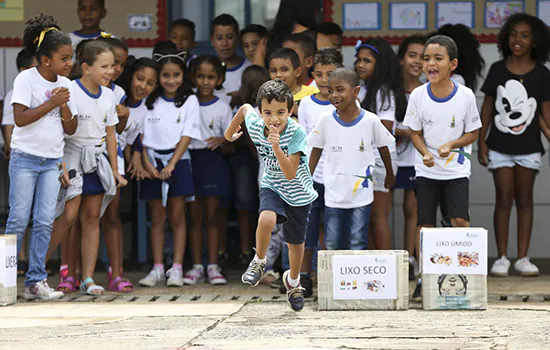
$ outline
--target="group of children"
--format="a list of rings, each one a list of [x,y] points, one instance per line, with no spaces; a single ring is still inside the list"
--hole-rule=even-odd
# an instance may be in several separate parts
[[[418,35],[405,38],[397,52],[379,36],[356,44],[354,69],[343,67],[343,57],[336,47],[319,48],[307,33],[292,33],[268,58],[264,67],[250,63],[268,30],[256,24],[239,31],[236,19],[224,13],[212,21],[211,42],[218,56],[191,54],[195,41],[195,25],[186,18],[173,22],[168,41],[156,43],[152,57],[128,57],[128,47],[120,40],[100,30],[99,23],[105,12],[103,1],[80,0],[78,13],[87,18],[80,31],[64,34],[51,16],[39,15],[27,21],[13,92],[6,97],[3,125],[10,162],[10,212],[5,233],[17,234],[19,251],[33,210],[24,298],[54,299],[77,290],[92,296],[105,292],[93,279],[102,228],[109,258],[109,290],[125,293],[135,290],[123,271],[123,232],[119,212],[120,195],[129,179],[140,181],[139,198],[148,202],[153,268],[139,283],[143,286],[196,284],[206,281],[217,286],[228,283],[221,267],[226,260],[228,211],[232,207],[237,211],[240,230],[242,261],[249,265],[241,280],[254,287],[263,281],[286,292],[291,309],[300,311],[311,292],[315,249],[391,249],[390,212],[393,188],[404,188],[405,237],[413,278],[417,273],[419,228],[436,226],[437,209],[441,209],[444,226],[469,227],[469,180],[473,142],[479,141],[479,160],[493,171],[497,193],[495,224],[500,257],[491,270],[496,275],[507,275],[510,264],[506,254],[510,209],[514,199],[518,207],[520,244],[516,269],[527,276],[539,273],[526,255],[533,218],[532,191],[542,152],[540,132],[550,136],[550,96],[541,84],[550,72],[542,65],[548,60],[550,41],[547,27],[535,17],[524,14],[511,16],[498,35],[503,60],[493,65],[481,90],[486,94],[480,118],[473,91],[483,64],[476,39],[464,25],[447,25],[428,37]],[[54,290],[47,285],[45,263],[61,244],[60,285]],[[165,221],[171,224],[173,254],[171,268],[164,271]],[[188,230],[192,267],[183,271]],[[284,274],[277,280],[273,264],[281,252]],[[203,229],[207,236],[208,263],[205,270],[202,255]],[[255,238],[256,254],[251,253],[254,224],[259,213]],[[471,51],[478,60],[458,59]],[[247,58],[236,53],[240,41]],[[413,297],[420,297],[420,281]]]

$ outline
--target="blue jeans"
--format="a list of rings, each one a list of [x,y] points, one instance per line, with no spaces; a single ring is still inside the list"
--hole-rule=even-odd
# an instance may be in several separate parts
[[[28,287],[47,278],[45,267],[45,258],[49,246],[55,215],[55,210],[60,188],[59,180],[61,159],[52,159],[39,157],[24,153],[14,149],[11,153],[9,167],[9,176],[10,180],[9,191],[9,215],[6,227],[6,234],[17,234],[17,246],[18,256],[22,245],[24,235],[30,219],[31,209],[33,210],[33,223],[32,232],[29,240],[28,271],[26,275],[25,286]]]
[[[367,245],[368,233],[371,210],[371,204],[358,208],[344,209],[325,207],[324,220],[325,218],[325,243],[327,250],[367,250]]]

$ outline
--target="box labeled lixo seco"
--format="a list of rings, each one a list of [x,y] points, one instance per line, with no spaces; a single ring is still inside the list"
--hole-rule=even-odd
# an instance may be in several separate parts
[[[17,299],[17,235],[0,235],[0,306],[5,306],[15,304]]]
[[[408,271],[409,267],[407,251],[331,251],[326,250],[318,252],[318,304],[320,310],[407,310],[409,301],[408,292]]]
[[[421,228],[421,257],[422,299],[423,309],[430,310],[485,310],[487,306],[487,275],[488,267],[487,230],[480,228]]]

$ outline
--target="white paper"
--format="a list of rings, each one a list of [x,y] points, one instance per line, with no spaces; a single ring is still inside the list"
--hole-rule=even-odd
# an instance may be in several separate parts
[[[0,285],[6,286],[5,285],[5,241],[4,237],[0,237]]]
[[[487,275],[487,230],[480,228],[422,228],[421,235],[422,274],[456,274]]]
[[[550,25],[550,0],[539,0],[538,3],[538,7],[537,14],[538,12],[538,17],[548,25]]]
[[[436,13],[437,13],[436,26],[438,28],[446,24],[462,24],[467,26],[470,28],[474,27],[474,2],[437,2],[437,6]]]
[[[380,3],[345,3],[343,6],[343,18],[344,30],[361,30],[380,29],[379,13],[380,7]]]
[[[512,14],[519,13],[523,12],[523,1],[486,1],[485,4],[485,26],[488,28],[500,28]]]
[[[16,244],[5,244],[4,254],[5,254],[3,263],[5,271],[4,277],[5,277],[4,283],[4,287],[11,287],[16,286],[17,282],[17,248]]]
[[[128,14],[128,27],[130,31],[144,32],[151,31],[153,26],[152,20],[153,16],[152,14]]]
[[[333,296],[334,300],[360,300],[375,299],[390,300],[397,299],[397,264],[395,255],[333,255],[332,259],[333,285]]]
[[[394,30],[413,29],[423,30],[427,28],[427,22],[426,18],[427,14],[427,7],[426,3],[390,3],[390,29]]]

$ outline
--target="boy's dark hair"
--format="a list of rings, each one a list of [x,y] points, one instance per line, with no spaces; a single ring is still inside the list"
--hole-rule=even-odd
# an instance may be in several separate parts
[[[20,70],[31,66],[33,61],[35,57],[34,53],[32,53],[25,49],[23,49],[17,54],[16,61],[17,69]]]
[[[340,37],[344,36],[343,35],[343,31],[341,27],[336,23],[332,22],[322,22],[318,27],[318,32],[325,35],[336,35]]]
[[[268,62],[269,62],[274,59],[285,59],[289,60],[294,68],[295,69],[299,68],[300,66],[300,60],[298,55],[294,50],[287,48],[277,48],[270,56]]]
[[[498,35],[498,49],[504,59],[505,59],[513,55],[509,46],[509,36],[515,26],[521,22],[528,24],[531,28],[532,38],[531,59],[543,63],[549,61],[550,57],[550,32],[548,27],[540,18],[524,13],[511,15],[502,27]]]
[[[415,44],[419,44],[423,46],[425,45],[426,41],[426,40],[425,36],[419,34],[415,34],[404,39],[399,46],[398,50],[397,55],[399,59],[403,59],[410,45]]]
[[[358,74],[353,69],[345,67],[341,67],[336,69],[331,73],[329,80],[337,79],[346,81],[352,88],[359,86],[360,82],[360,78]]]
[[[156,61],[148,57],[144,57],[137,59],[134,55],[129,56],[125,67],[123,72],[120,76],[115,83],[120,86],[124,89],[127,96],[130,96],[131,92],[131,84],[134,74],[138,71],[144,68],[151,68],[155,70],[157,74],[157,80],[158,82],[160,70]],[[124,103],[125,105],[129,105],[129,99],[127,98]]]
[[[190,64],[190,76],[192,81],[194,81],[197,72],[199,68],[202,63],[207,63],[212,65],[218,76],[222,78],[219,85],[215,87],[216,90],[220,90],[223,88],[223,84],[225,80],[226,65],[222,63],[219,57],[211,55],[200,55],[192,60]]]
[[[262,25],[256,24],[251,24],[241,30],[240,35],[240,37],[241,41],[244,34],[253,33],[257,34],[261,38],[265,37],[268,35],[268,31],[266,27]]]
[[[236,19],[232,16],[228,14],[224,13],[225,14],[221,14],[213,19],[211,25],[211,35],[215,34],[214,33],[215,26],[232,26],[235,30],[235,32],[238,36],[239,32],[239,25]]]
[[[258,91],[257,96],[257,106],[261,113],[262,109],[262,101],[265,99],[269,104],[274,100],[280,102],[286,102],[289,112],[293,108],[294,104],[294,100],[292,92],[289,87],[286,83],[279,79],[275,79],[266,82],[261,85]]]
[[[314,66],[318,64],[321,65],[329,65],[333,64],[338,68],[343,67],[343,57],[341,53],[338,49],[332,48],[323,48],[316,53],[314,59]]]
[[[428,45],[433,44],[437,44],[441,46],[446,48],[448,55],[450,60],[458,59],[458,49],[456,44],[453,39],[445,35],[435,35],[427,40],[425,45],[425,49]]]
[[[102,41],[108,44],[110,48],[114,49],[115,48],[121,49],[126,52],[130,51],[129,50],[128,45],[125,43],[120,39],[110,36],[105,36],[101,35],[103,36],[99,36],[96,40]]]
[[[174,100],[175,107],[180,108],[184,104],[189,96],[193,94],[192,86],[188,74],[184,53],[180,53],[171,41],[161,41],[156,44],[153,51],[153,57],[156,61],[158,65],[159,73],[161,72],[164,66],[168,63],[172,63],[178,65],[181,69],[183,73],[183,82],[176,92],[176,96]],[[147,99],[146,105],[149,110],[152,110],[155,102],[161,96],[163,89],[159,82],[157,88],[153,91]]]
[[[102,9],[105,9],[105,0],[96,0],[99,4]],[[80,5],[80,0],[78,2]]]
[[[30,19],[25,23],[25,27],[23,39],[24,48],[30,53],[34,53],[39,65],[41,56],[46,56],[51,58],[51,54],[56,51],[62,46],[68,45],[72,45],[71,39],[67,34],[63,33],[57,23],[56,19],[53,16],[42,13]],[[50,28],[56,28],[45,32],[45,33],[39,47],[38,46],[42,32]]]
[[[290,41],[298,45],[304,53],[304,57],[313,57],[317,51],[317,47],[315,41],[306,34],[302,33],[295,33],[288,36],[284,41]]]
[[[182,19],[178,19],[172,22],[170,29],[171,27],[171,29],[176,26],[184,26],[190,29],[192,33],[193,42],[195,40],[196,32],[196,26],[194,22],[190,20],[185,18],[180,18]]]
[[[248,103],[255,106],[257,105],[257,97],[258,91],[262,84],[270,80],[270,75],[266,68],[256,65],[251,65],[244,70],[242,74],[242,81],[241,86],[239,91],[239,95],[243,104]]]

